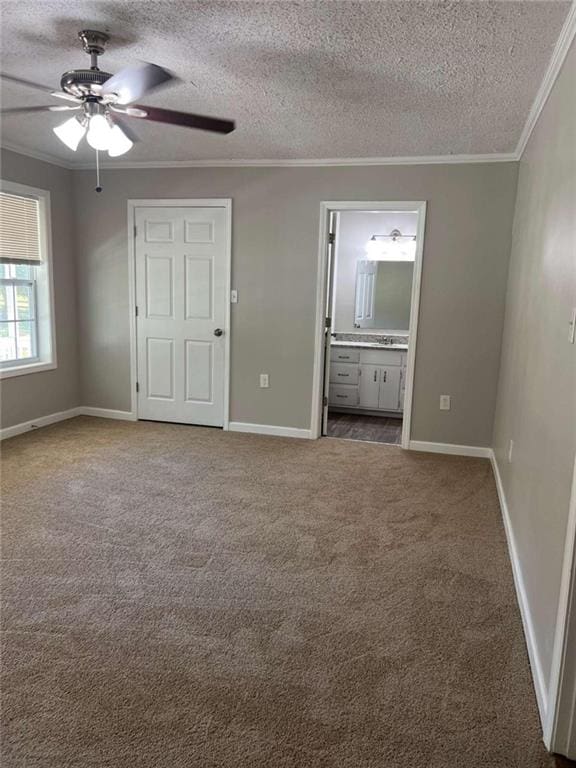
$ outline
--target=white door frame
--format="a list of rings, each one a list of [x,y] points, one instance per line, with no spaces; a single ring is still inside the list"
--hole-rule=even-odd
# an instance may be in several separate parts
[[[550,751],[576,759],[576,460],[575,458],[564,554],[550,678],[544,726],[544,744]]]
[[[426,213],[426,201],[322,201],[320,205],[320,216],[316,303],[315,344],[311,423],[311,437],[316,438],[321,437],[324,357],[323,353],[325,324],[328,269],[327,249],[328,241],[329,213],[333,212],[350,211],[411,211],[418,214],[417,227],[417,245],[414,266],[411,300],[409,338],[401,447],[405,449],[409,449],[413,400],[413,388],[420,296]]]
[[[232,218],[232,199],[228,198],[216,199],[131,199],[127,200],[128,225],[129,304],[130,322],[130,374],[131,396],[131,414],[134,419],[138,419],[138,401],[136,389],[136,383],[138,379],[137,362],[136,286],[135,220],[137,207],[199,207],[207,208],[214,207],[226,209],[227,238],[226,245],[226,312],[224,332],[224,407],[223,430],[229,430],[230,351],[230,313]]]

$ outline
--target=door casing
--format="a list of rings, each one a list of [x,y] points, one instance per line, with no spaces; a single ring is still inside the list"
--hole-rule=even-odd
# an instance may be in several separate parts
[[[546,748],[552,752],[564,755],[573,760],[576,760],[576,458],[575,456],[563,562],[551,668],[544,722],[544,741]]]
[[[131,398],[131,417],[138,420],[138,401],[136,389],[136,384],[138,379],[137,358],[136,290],[135,216],[137,207],[198,207],[205,208],[216,207],[225,209],[227,230],[226,237],[226,281],[225,288],[226,310],[224,333],[224,377],[223,430],[229,430],[230,376],[230,301],[231,277],[232,209],[232,200],[228,198],[216,199],[129,199],[127,203],[128,231],[129,304],[130,342],[130,376]]]
[[[405,449],[410,449],[411,419],[412,421],[414,376],[421,283],[426,213],[426,201],[323,201],[320,205],[320,221],[317,275],[315,341],[311,419],[311,438],[319,438],[322,433],[324,366],[324,330],[326,314],[329,309],[326,304],[328,273],[328,242],[330,214],[343,211],[409,211],[417,213],[417,238],[411,299],[410,322],[410,339],[408,347],[406,379],[401,447]]]

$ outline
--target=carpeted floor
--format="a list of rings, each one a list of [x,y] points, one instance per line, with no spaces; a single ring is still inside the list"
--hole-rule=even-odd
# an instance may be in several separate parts
[[[542,768],[562,764],[544,754],[493,477],[487,460],[408,453],[393,447],[336,440],[312,442],[151,423],[125,423],[83,417],[11,439],[3,446],[3,669],[3,768]]]

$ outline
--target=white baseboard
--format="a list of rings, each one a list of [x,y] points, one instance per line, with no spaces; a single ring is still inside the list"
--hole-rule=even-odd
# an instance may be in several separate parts
[[[518,603],[521,615],[537,701],[542,726],[544,730],[547,722],[548,694],[542,664],[536,641],[534,626],[528,598],[525,587],[521,563],[518,555],[513,528],[496,457],[494,451],[490,448],[490,458],[493,469],[507,541]]]
[[[21,423],[13,426],[0,429],[0,441],[30,431],[81,415],[113,419],[129,420],[136,421],[136,415],[130,412],[124,411],[81,406],[67,410],[51,414]]]
[[[306,429],[267,425],[253,423],[233,422],[229,422],[229,431],[251,433],[298,438],[311,439],[311,429]]]
[[[81,415],[82,409],[78,407],[47,415],[11,426],[0,429],[0,440],[8,439],[17,435],[43,427]]]
[[[138,420],[135,413],[128,411],[117,410],[83,406],[79,409],[81,415],[104,418],[110,419],[134,421]]]
[[[410,450],[426,452],[475,457],[490,458],[492,454],[492,449],[488,447],[462,445],[410,440],[409,447]]]

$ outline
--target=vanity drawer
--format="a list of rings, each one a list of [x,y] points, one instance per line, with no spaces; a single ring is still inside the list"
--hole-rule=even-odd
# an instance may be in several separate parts
[[[376,349],[362,349],[360,352],[360,362],[363,364],[382,365],[386,366],[397,365],[402,365],[402,352],[396,350]]]
[[[335,347],[331,347],[331,362],[339,362],[358,363],[360,359],[360,350],[358,349]]]
[[[336,405],[356,407],[359,402],[359,391],[357,386],[334,384],[330,384],[329,391],[329,405]]]
[[[353,385],[358,384],[359,378],[359,367],[357,364],[332,362],[330,366],[330,383]]]

